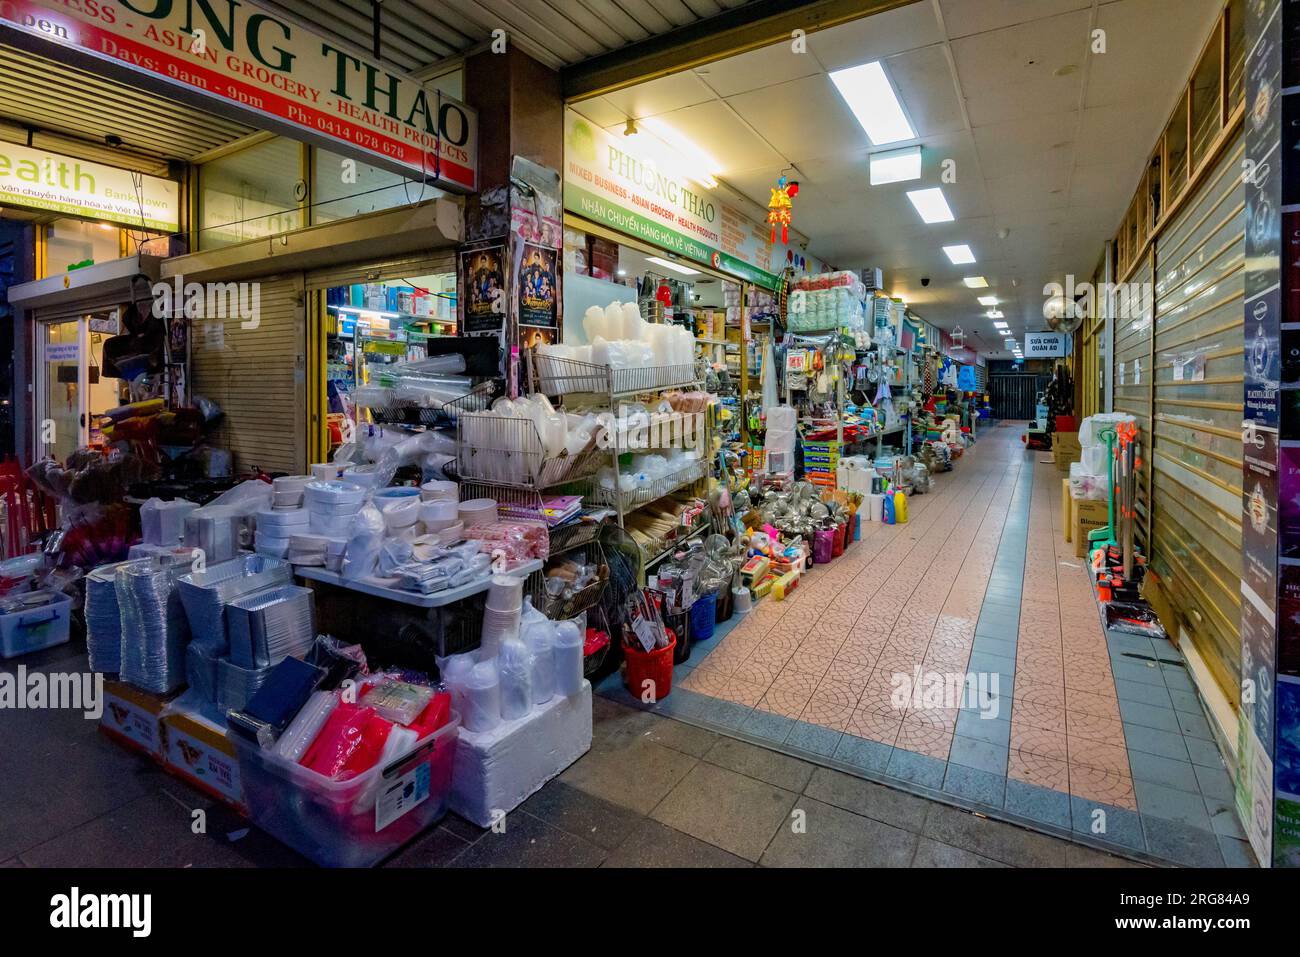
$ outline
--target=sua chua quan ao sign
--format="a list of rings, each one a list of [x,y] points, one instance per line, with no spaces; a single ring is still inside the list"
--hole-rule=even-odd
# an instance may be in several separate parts
[[[477,187],[477,116],[473,110],[406,76],[394,74],[347,48],[341,48],[289,20],[238,0],[0,0],[0,38],[32,48],[34,37],[99,61],[127,82],[137,82],[254,126],[308,140],[413,178],[426,179],[448,189],[472,193]]]

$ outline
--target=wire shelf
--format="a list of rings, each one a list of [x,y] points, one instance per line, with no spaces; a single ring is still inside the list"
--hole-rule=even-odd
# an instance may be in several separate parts
[[[687,466],[652,481],[648,485],[631,490],[623,491],[612,489],[596,484],[591,494],[592,501],[618,508],[623,513],[633,510],[652,501],[670,494],[705,477],[708,470],[708,460],[701,459],[691,463]]]
[[[581,480],[595,471],[604,456],[594,436],[585,448],[572,456],[566,451],[555,457],[550,457],[534,422],[528,418],[503,417],[489,412],[466,412],[458,417],[458,471],[460,479],[496,485],[542,489]]]
[[[551,396],[574,394],[595,394],[617,396],[633,395],[637,393],[698,386],[700,382],[694,363],[615,369],[605,366],[552,355],[539,355],[533,350],[527,354],[531,382],[535,391]]]
[[[494,382],[488,381],[476,386],[468,393],[456,399],[438,404],[424,405],[411,400],[391,399],[386,403],[372,407],[358,406],[369,410],[374,423],[382,423],[432,427],[454,424],[462,414],[488,411],[496,390]]]

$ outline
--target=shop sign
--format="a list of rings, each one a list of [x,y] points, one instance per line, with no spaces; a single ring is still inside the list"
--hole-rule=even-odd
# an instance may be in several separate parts
[[[1033,332],[1025,334],[1024,351],[1025,359],[1065,357],[1068,353],[1066,334],[1057,332]]]
[[[72,0],[2,0],[0,22],[30,35],[114,65],[117,71],[158,90],[256,127],[277,130],[405,175],[429,179],[446,188],[468,193],[477,189],[477,115],[472,109],[406,76],[396,74],[292,22],[245,2],[211,3],[194,0],[123,0],[117,3]]]
[[[173,181],[87,161],[48,151],[10,143],[0,143],[0,204],[124,224],[153,231],[174,232],[179,228],[178,185]]]
[[[772,251],[766,228],[676,171],[636,154],[634,143],[620,140],[573,111],[566,111],[565,142],[564,209],[683,257],[771,289],[777,287],[777,277],[771,273]]]

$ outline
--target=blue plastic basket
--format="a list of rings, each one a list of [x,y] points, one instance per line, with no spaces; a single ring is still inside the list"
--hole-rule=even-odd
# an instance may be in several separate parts
[[[713,635],[715,628],[716,602],[716,593],[707,593],[696,598],[690,609],[690,639],[696,642],[709,640]]]

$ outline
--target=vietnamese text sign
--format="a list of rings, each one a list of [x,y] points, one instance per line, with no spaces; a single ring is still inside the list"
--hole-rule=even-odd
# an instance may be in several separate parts
[[[0,21],[33,36],[40,37],[182,88],[219,112],[239,117],[253,126],[282,128],[291,135],[303,134],[340,152],[364,155],[365,160],[408,175],[437,181],[441,186],[469,193],[477,188],[477,118],[474,111],[408,77],[396,75],[362,57],[335,46],[301,26],[244,2],[181,0],[0,0]]]
[[[718,201],[709,191],[697,186],[685,176],[634,154],[634,144],[622,142],[570,109],[566,114],[564,205],[567,210],[687,258],[773,289],[777,278],[766,270],[771,263],[771,248],[766,235],[742,213]]]
[[[0,143],[0,204],[48,211],[124,224],[144,229],[172,233],[179,228],[178,185],[172,181],[73,158],[16,144]]]
[[[1026,359],[1064,357],[1067,353],[1066,334],[1057,332],[1028,332],[1025,336],[1024,354]]]

